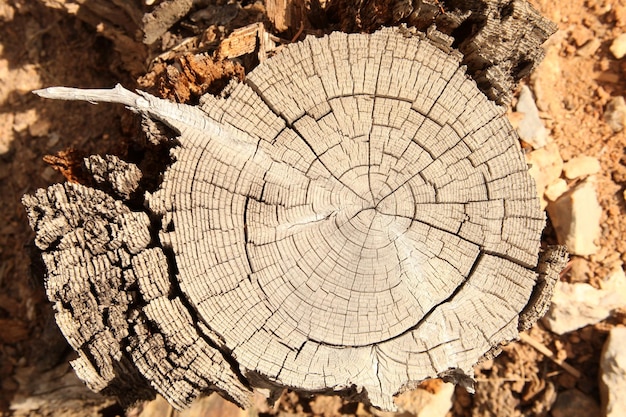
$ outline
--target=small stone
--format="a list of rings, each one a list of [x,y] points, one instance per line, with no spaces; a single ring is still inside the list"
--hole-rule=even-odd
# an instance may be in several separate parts
[[[552,202],[557,200],[561,195],[568,191],[568,187],[567,182],[563,179],[559,178],[547,186],[545,190],[544,195],[548,201]]]
[[[37,121],[37,113],[35,108],[31,108],[26,111],[22,112],[15,113],[13,127],[14,131],[18,132],[22,132],[28,129],[28,127]]]
[[[0,2],[0,22],[9,22],[13,20],[15,13],[15,9],[9,4],[8,3],[10,2]]]
[[[562,110],[562,103],[563,97],[552,93],[555,91],[555,86],[562,86],[564,82],[563,70],[561,66],[562,57],[560,55],[562,49],[561,44],[564,41],[565,31],[560,31],[555,34],[546,42],[545,47],[546,55],[535,71],[531,75],[531,81],[532,89],[535,94],[536,103],[539,110],[547,112],[551,114],[559,114]]]
[[[425,383],[421,384],[419,388],[411,390],[399,395],[395,401],[400,411],[416,417],[445,417],[448,412],[453,406],[453,396],[455,388],[454,384],[444,382],[439,379],[427,380],[428,386],[421,388]]]
[[[47,148],[52,148],[58,144],[60,140],[60,136],[58,133],[54,132],[53,132],[49,134],[47,144],[46,143]]]
[[[623,346],[626,346],[626,328],[622,327],[615,327],[610,332],[603,349],[600,361],[600,391],[603,413],[607,417],[622,417],[626,407],[626,351]]]
[[[546,207],[547,203],[543,198],[546,187],[556,181],[561,175],[563,164],[558,147],[555,143],[551,143],[543,147],[526,154],[526,158],[527,162],[530,166],[529,173],[535,180],[538,193],[542,203],[542,208]]]
[[[12,142],[14,138],[13,130],[14,118],[14,114],[10,112],[0,113],[0,155],[8,153],[11,147]]]
[[[568,179],[574,179],[586,177],[600,172],[601,167],[599,162],[596,158],[584,155],[582,155],[571,159],[563,165],[563,170],[564,176]]]
[[[621,27],[626,26],[626,6],[619,5],[615,5],[614,10],[613,8],[614,16],[616,21],[616,25],[617,27]]]
[[[36,137],[40,137],[47,136],[49,132],[51,124],[49,120],[43,119],[38,119],[31,123],[28,127],[28,131],[31,136]]]
[[[626,276],[620,266],[612,272],[602,284],[602,289],[597,289],[586,283],[577,283],[571,284],[559,281],[556,283],[551,306],[548,312],[542,321],[552,332],[562,335],[583,327],[597,323],[609,317],[612,311],[626,305]]]
[[[47,166],[41,173],[40,176],[48,183],[54,182],[53,181],[57,175],[57,171],[53,168],[51,166]]]
[[[594,254],[598,249],[594,242],[599,238],[601,233],[600,222],[602,211],[597,199],[593,177],[590,177],[571,190],[565,193],[555,201],[548,204],[547,209],[550,218],[555,229],[558,240],[560,244],[567,246],[569,252],[574,255],[586,256]]]
[[[342,398],[336,395],[318,395],[313,398],[309,405],[313,414],[316,415],[336,415],[340,414],[340,410],[343,404],[342,402]]]
[[[590,29],[583,26],[578,26],[573,30],[571,34],[571,38],[576,46],[580,47],[584,45],[592,39],[594,35]]]
[[[551,413],[553,417],[600,417],[600,409],[597,403],[590,397],[578,390],[574,389],[569,389],[558,394],[557,399],[552,408]]]
[[[609,49],[613,55],[616,59],[620,59],[626,55],[626,32],[616,37],[613,41]]]
[[[588,42],[577,50],[576,55],[586,58],[592,57],[601,46],[601,42],[598,38],[593,38]]]
[[[618,96],[611,99],[607,104],[605,109],[604,116],[605,121],[614,132],[619,132],[623,130],[626,123],[626,103],[623,96]]]
[[[523,86],[516,106],[516,112],[523,113],[524,117],[520,120],[517,128],[520,138],[529,144],[535,149],[543,148],[548,143],[548,132],[539,116],[539,113],[531,92],[527,86]]]
[[[569,282],[574,283],[589,282],[589,278],[592,276],[588,261],[583,258],[579,257],[574,257],[571,261],[570,265],[569,276],[570,277]]]
[[[532,407],[526,415],[531,416],[541,417],[545,417],[549,415],[549,412],[555,402],[557,398],[557,394],[555,384],[549,381],[545,381],[545,389],[537,394],[533,399],[532,403]],[[526,397],[529,394],[525,394]]]

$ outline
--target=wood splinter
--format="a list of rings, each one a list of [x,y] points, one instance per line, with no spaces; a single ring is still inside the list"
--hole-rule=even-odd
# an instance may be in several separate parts
[[[46,286],[59,326],[79,356],[71,365],[94,391],[117,396],[125,405],[160,393],[176,408],[184,408],[200,394],[216,390],[241,406],[249,404],[252,389],[273,393],[289,388],[306,393],[335,392],[356,395],[382,409],[394,410],[393,396],[430,377],[442,377],[472,389],[472,366],[500,344],[514,339],[543,313],[553,281],[543,277],[537,265],[544,217],[516,135],[501,108],[486,98],[464,72],[460,54],[400,29],[385,29],[370,35],[339,33],[290,45],[249,74],[245,82],[231,86],[225,98],[204,96],[196,108],[117,87],[111,90],[44,89],[38,95],[58,99],[115,102],[172,128],[178,135],[172,150],[173,162],[165,171],[158,191],[145,194],[145,210],[132,211],[122,199],[78,184],[54,185],[23,200],[47,269]]]

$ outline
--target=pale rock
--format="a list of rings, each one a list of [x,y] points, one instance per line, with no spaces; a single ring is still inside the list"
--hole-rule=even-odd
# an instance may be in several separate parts
[[[568,187],[567,182],[563,179],[559,178],[547,186],[545,190],[544,195],[548,201],[555,201],[563,194],[568,191]]]
[[[47,142],[46,144],[47,148],[52,148],[58,144],[60,140],[60,135],[56,132],[53,132],[49,133]]]
[[[404,412],[417,417],[445,417],[448,412],[453,407],[454,384],[444,382],[440,380],[432,380],[433,384],[428,384],[428,387],[433,389],[427,389],[419,388],[411,390],[397,396],[395,402],[400,412]]]
[[[517,128],[520,138],[529,144],[535,149],[543,148],[548,142],[548,132],[539,116],[539,113],[531,92],[527,86],[522,86],[518,101],[516,107],[516,111],[524,115],[520,121]]]
[[[539,110],[547,112],[551,114],[557,114],[562,111],[563,103],[563,97],[553,93],[564,86],[565,78],[560,63],[562,59],[560,56],[561,45],[567,38],[567,32],[562,30],[554,34],[550,38],[544,45],[546,53],[545,57],[536,69],[531,75],[531,81],[532,89],[535,94],[536,103]]]
[[[614,132],[619,132],[623,130],[626,123],[626,103],[623,96],[618,96],[612,98],[607,104],[604,113],[604,117],[605,121]]]
[[[626,54],[626,32],[616,37],[613,41],[609,49],[615,58],[619,59],[623,58]]]
[[[596,38],[594,38],[578,49],[577,48],[576,55],[585,58],[589,58],[593,57],[602,44],[600,40]]]
[[[55,169],[50,166],[45,167],[40,174],[40,177],[44,179],[47,183],[52,183],[55,178],[58,177],[58,173]]]
[[[626,26],[626,6],[624,5],[614,5],[613,11],[616,22],[616,27],[621,27]]]
[[[585,282],[589,282],[589,280],[592,276],[591,268],[589,266],[589,261],[583,258],[579,257],[574,257],[570,260],[569,279],[569,283]]]
[[[613,310],[626,306],[626,275],[621,267],[615,269],[602,284],[602,289],[597,289],[586,283],[576,283],[572,284],[559,281],[556,284],[550,309],[542,321],[552,332],[561,335],[583,327],[597,323],[609,317]]]
[[[34,124],[37,120],[38,116],[37,112],[35,108],[31,108],[25,111],[15,113],[14,119],[13,128],[15,132],[22,132],[28,129],[30,125]]]
[[[10,2],[3,1],[1,2],[0,3],[0,22],[5,23],[5,22],[9,22],[13,20],[15,13],[15,9],[8,3]]]
[[[580,47],[584,45],[591,40],[595,36],[592,30],[584,26],[575,27],[570,36],[576,46],[576,47]]]
[[[582,155],[573,158],[563,165],[563,170],[564,176],[568,179],[572,179],[583,178],[600,172],[601,167],[598,159],[590,156]]]
[[[600,417],[600,409],[595,400],[576,389],[569,389],[558,394],[557,399],[551,410],[552,417]]]
[[[555,201],[548,204],[547,209],[550,219],[555,229],[558,240],[560,244],[567,246],[569,253],[575,255],[586,256],[594,254],[598,249],[594,242],[600,237],[601,230],[600,221],[602,210],[597,200],[594,177],[590,177],[562,195]]]
[[[622,327],[615,327],[610,332],[609,336],[606,341],[601,355],[600,364],[600,392],[602,404],[603,415],[607,417],[623,417],[626,410],[626,351],[623,346],[626,346],[626,328]]]
[[[190,407],[174,414],[180,417],[209,416],[232,417],[247,417],[257,411],[254,406],[249,410],[242,410],[231,402],[224,399],[215,393],[209,395],[195,400]],[[151,417],[171,415],[173,410],[166,400],[158,394],[156,399],[142,403],[128,410],[127,415],[134,415],[138,417]]]
[[[46,119],[38,118],[32,123],[28,127],[28,131],[31,136],[36,137],[40,137],[47,136],[50,130],[51,125],[50,121]]]
[[[547,203],[543,198],[546,187],[556,181],[560,177],[563,165],[563,161],[559,153],[558,146],[554,143],[550,143],[544,147],[533,151],[526,154],[526,159],[529,166],[529,173],[534,179],[536,184],[538,195],[541,200],[542,208],[546,207]]]
[[[41,69],[39,64],[31,64],[21,65],[16,68],[3,58],[0,58],[0,73],[5,79],[13,81],[9,82],[0,83],[0,102],[10,105],[16,100],[15,96],[18,96],[18,93],[23,94],[30,93],[32,90],[43,87],[40,78]]]
[[[13,131],[14,117],[14,113],[10,112],[0,113],[0,155],[8,153],[11,147],[14,137]]]

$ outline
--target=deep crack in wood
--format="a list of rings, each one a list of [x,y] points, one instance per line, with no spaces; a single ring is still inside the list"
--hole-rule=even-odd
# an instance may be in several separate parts
[[[519,316],[541,289],[536,269],[544,217],[516,135],[500,107],[487,99],[466,75],[458,53],[439,47],[424,36],[386,28],[371,35],[336,34],[291,45],[248,75],[246,82],[232,85],[225,97],[204,96],[199,107],[177,104],[117,87],[113,90],[46,89],[39,92],[43,97],[119,102],[139,113],[171,126],[179,135],[159,190],[146,196],[146,212],[135,213],[103,192],[76,185],[54,186],[23,198],[48,270],[48,295],[56,304],[58,324],[80,356],[73,366],[92,388],[127,398],[155,389],[177,407],[183,407],[204,391],[216,390],[241,405],[247,404],[251,387],[279,390],[285,387],[308,392],[356,390],[378,408],[394,409],[392,395],[427,378],[440,376],[471,388],[472,366],[486,353],[518,336]],[[125,372],[136,375],[137,387],[130,393],[124,384]]]

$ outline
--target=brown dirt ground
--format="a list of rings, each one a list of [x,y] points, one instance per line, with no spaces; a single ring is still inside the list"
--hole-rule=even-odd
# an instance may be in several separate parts
[[[108,87],[118,82],[133,88],[137,81],[125,70],[112,43],[80,20],[32,0],[0,0],[0,385],[0,415],[115,415],[123,412],[112,403],[89,393],[66,366],[71,352],[54,324],[52,310],[46,299],[38,265],[31,262],[33,236],[20,201],[21,195],[63,180],[63,176],[42,160],[45,155],[75,149],[57,159],[57,165],[70,165],[82,154],[111,153],[132,158],[135,153],[132,137],[137,134],[137,121],[120,106],[90,106],[80,103],[44,101],[31,94],[30,90],[52,85],[68,85],[80,87]],[[565,161],[581,153],[597,157],[603,167],[598,179],[599,200],[603,210],[601,248],[597,255],[576,260],[577,267],[587,271],[583,278],[595,286],[614,268],[626,260],[626,232],[624,192],[626,184],[626,137],[623,131],[615,135],[603,121],[604,107],[611,96],[626,95],[626,62],[615,60],[609,51],[610,42],[626,29],[626,6],[623,1],[567,1],[533,0],[533,5],[559,25],[560,32],[547,43],[549,58],[561,68],[561,74],[539,103],[543,117]],[[626,314],[619,312],[606,321],[559,337],[536,325],[529,334],[580,371],[583,377],[576,379],[525,343],[507,345],[500,357],[477,366],[477,394],[473,397],[458,388],[451,416],[541,416],[547,414],[558,392],[575,387],[599,403],[597,376],[600,350],[611,326],[626,324]],[[334,398],[307,399],[288,392],[274,409],[259,407],[257,415],[371,415],[372,410]],[[210,408],[215,415],[244,415],[222,402],[212,399]],[[580,55],[579,46],[594,39],[600,40],[598,49],[590,55]],[[165,415],[172,411],[163,405],[151,405],[153,411],[143,415]],[[54,396],[75,399],[61,403],[51,401]],[[142,409],[135,409],[129,415],[138,415]],[[569,272],[562,279],[572,280]]]

